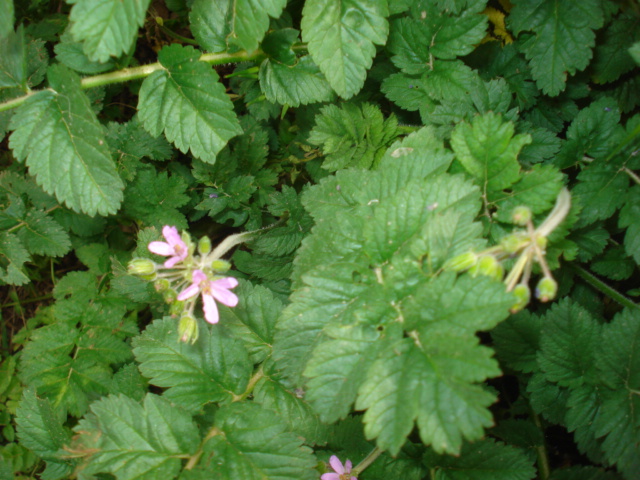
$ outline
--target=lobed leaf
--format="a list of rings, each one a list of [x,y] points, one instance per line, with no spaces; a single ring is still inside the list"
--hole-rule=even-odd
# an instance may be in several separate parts
[[[162,133],[184,153],[190,150],[197,157],[209,163],[214,163],[217,155],[231,138],[242,133],[231,103],[217,74],[210,66],[198,61],[200,54],[193,48],[173,44],[160,51],[158,58],[164,69],[155,72],[145,79],[141,87],[138,106],[140,120],[149,133],[156,137]]]
[[[68,3],[73,4],[69,17],[71,24],[71,33],[76,41],[83,42],[83,49],[90,60],[103,63],[109,60],[109,56],[118,57],[130,51],[137,37],[138,28],[143,25],[146,12],[151,0],[69,0]]]
[[[387,1],[365,0],[342,0],[338,2],[331,0],[307,0],[304,5],[301,26],[303,40],[308,43],[309,52],[331,86],[342,98],[349,99],[363,87],[367,69],[371,67],[376,45],[385,44],[388,32],[388,23],[386,19],[388,12]]]

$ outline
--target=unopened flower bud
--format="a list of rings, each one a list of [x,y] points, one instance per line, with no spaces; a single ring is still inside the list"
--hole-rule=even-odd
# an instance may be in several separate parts
[[[135,258],[129,262],[128,267],[128,273],[134,275],[142,276],[146,276],[155,274],[156,270],[156,264],[152,261],[148,259],[140,258]]]
[[[176,301],[178,293],[174,290],[175,289],[169,288],[161,292],[166,303],[170,303]]]
[[[227,272],[231,268],[231,264],[227,261],[220,259],[216,260],[215,260],[211,263],[211,267],[214,272],[218,274]]]
[[[202,236],[198,242],[198,251],[200,255],[207,255],[211,250],[211,240],[206,236]]]
[[[558,289],[558,285],[556,281],[551,277],[545,275],[538,283],[536,287],[536,297],[542,302],[546,302],[555,298]]]
[[[548,243],[548,241],[547,237],[541,236],[537,236],[536,239],[536,244],[540,249],[544,251],[545,250]]]
[[[170,288],[170,284],[169,280],[161,278],[162,279],[158,279],[154,282],[154,286],[157,292],[164,292]]]
[[[184,308],[184,302],[182,301],[177,301],[177,300],[170,303],[169,314],[173,317],[175,317],[179,315],[183,312]]]
[[[496,258],[491,255],[485,255],[480,258],[477,264],[472,267],[468,272],[474,277],[481,275],[490,277],[500,281],[502,280],[504,273],[504,268]]]
[[[529,303],[531,296],[531,292],[527,284],[519,284],[514,288],[513,293],[516,297],[516,301],[510,309],[511,313],[515,313],[523,309]]]
[[[500,240],[500,244],[507,253],[512,254],[517,252],[524,247],[529,243],[529,238],[523,234],[515,233],[504,237]]]
[[[460,272],[467,270],[472,267],[478,263],[478,255],[473,252],[466,252],[450,259],[445,262],[443,269],[447,271]]]
[[[197,340],[199,332],[197,322],[194,317],[187,313],[184,313],[181,317],[179,323],[178,329],[179,337],[180,341],[193,344]]]
[[[531,221],[532,217],[532,212],[528,207],[524,206],[518,206],[513,209],[512,216],[512,221],[517,225],[524,226]]]

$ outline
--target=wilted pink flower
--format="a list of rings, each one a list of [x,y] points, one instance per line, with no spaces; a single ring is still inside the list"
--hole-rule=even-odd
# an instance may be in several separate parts
[[[219,321],[219,314],[215,300],[229,307],[235,307],[238,303],[238,297],[229,290],[238,286],[238,281],[232,277],[227,277],[212,281],[208,279],[205,273],[200,270],[194,270],[192,277],[192,284],[183,290],[177,297],[178,300],[183,301],[196,295],[200,292],[202,293],[203,307],[205,318],[209,323],[214,324]]]
[[[163,235],[167,242],[156,241],[149,243],[148,248],[152,253],[164,256],[172,256],[164,263],[164,267],[171,268],[177,263],[185,259],[188,254],[188,247],[182,239],[179,234],[176,227],[170,226],[164,226],[162,230]]]
[[[330,457],[329,462],[335,473],[326,473],[321,476],[321,480],[357,480],[356,476],[350,475],[352,468],[352,463],[349,459],[345,462],[344,466],[337,456],[334,455]]]

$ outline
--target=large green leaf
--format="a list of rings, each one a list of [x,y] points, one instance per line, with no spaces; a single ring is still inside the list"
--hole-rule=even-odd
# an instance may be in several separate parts
[[[597,0],[514,0],[514,6],[508,18],[509,25],[514,35],[518,35],[523,31],[534,31],[533,35],[529,36],[521,46],[530,64],[533,77],[541,90],[551,96],[556,96],[565,89],[566,77],[582,70],[588,65],[592,55],[592,49],[595,43],[595,34],[593,30],[602,26],[603,20],[602,8]]]
[[[13,87],[17,87],[23,90],[26,88],[27,64],[24,30],[21,26],[15,33],[12,27],[6,35],[0,35],[0,88]]]
[[[19,161],[25,159],[30,172],[46,192],[56,195],[59,201],[66,203],[73,210],[86,213],[92,216],[98,213],[102,215],[113,214],[118,210],[123,197],[123,183],[118,176],[105,140],[103,129],[98,122],[88,99],[80,89],[80,79],[64,66],[54,65],[47,71],[51,89],[41,91],[29,97],[12,118],[11,127],[14,131],[10,138],[10,145]]]
[[[214,163],[218,153],[232,137],[242,133],[231,103],[217,74],[209,65],[198,61],[200,53],[191,47],[185,47],[175,44],[162,49],[158,58],[164,69],[153,73],[143,83],[141,88],[138,107],[141,122],[152,135],[157,136],[164,132],[168,140],[174,143],[185,154],[189,149],[197,157],[209,163]]]
[[[273,412],[265,409],[254,403],[242,402],[223,407],[216,413],[214,430],[205,446],[204,465],[195,470],[203,470],[209,474],[208,478],[216,478],[222,480],[257,480],[268,479],[291,480],[310,480],[318,478],[318,473],[314,468],[316,461],[309,448],[303,446],[300,437],[288,431],[285,423]]]
[[[200,336],[194,345],[178,340],[177,320],[168,317],[154,321],[133,343],[135,356],[140,363],[140,370],[144,376],[148,377],[151,384],[167,388],[163,396],[190,411],[197,411],[204,404],[231,400],[236,395],[243,394],[251,374],[251,368],[246,350],[240,342],[226,335],[217,328],[210,328],[200,321]]]
[[[143,25],[147,8],[151,0],[67,0],[73,5],[69,18],[71,22],[71,33],[76,41],[84,42],[84,51],[91,61],[107,62],[110,56],[118,57],[124,53],[129,52],[137,37],[138,28]]]
[[[196,426],[189,415],[159,396],[147,394],[142,405],[130,398],[123,395],[105,397],[91,405],[91,413],[79,422],[75,429],[77,435],[72,446],[76,452],[91,452],[84,469],[84,474],[111,473],[119,480],[152,480],[162,478],[174,478],[181,469],[182,458],[195,453],[201,437]]]
[[[14,7],[13,0],[0,0],[0,10],[4,12],[2,16],[0,16],[0,39],[6,35],[13,29],[14,17]]]
[[[203,0],[196,0],[193,4],[190,17],[195,38],[208,50],[214,52],[225,51],[231,44],[249,52],[256,50],[269,26],[269,17],[278,18],[286,4],[286,0],[219,0],[215,1]]]
[[[386,0],[309,0],[304,5],[301,26],[303,40],[307,42],[309,51],[313,59],[327,79],[332,88],[343,98],[349,98],[356,94],[363,86],[367,69],[371,67],[376,50],[374,44],[381,45],[386,42],[388,31],[388,9]]]

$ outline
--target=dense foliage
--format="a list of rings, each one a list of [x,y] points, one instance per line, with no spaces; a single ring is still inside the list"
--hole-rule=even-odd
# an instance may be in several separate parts
[[[640,255],[640,6],[636,0],[160,0],[0,0],[0,276],[2,311],[0,382],[0,478],[300,480],[345,478],[421,480],[632,480],[640,476],[640,310],[637,304]]]

